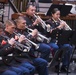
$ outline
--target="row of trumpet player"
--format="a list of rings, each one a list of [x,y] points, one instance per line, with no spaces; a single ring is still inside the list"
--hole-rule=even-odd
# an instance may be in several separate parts
[[[30,33],[33,37],[34,36],[38,41],[42,41],[42,43],[44,39],[48,41],[46,42],[49,43],[51,39],[46,37],[45,36],[41,34],[35,29],[35,31],[30,28],[26,27],[28,30],[32,32],[32,34]],[[36,49],[40,48],[39,47],[39,45],[38,45],[32,41],[26,38],[25,37],[26,36],[24,36],[23,35],[21,40],[19,40],[20,43],[22,39],[23,41],[23,36],[24,38],[24,39],[28,41],[26,44],[30,47],[31,44],[35,46]],[[38,15],[37,17],[34,13],[34,15],[37,19],[38,17],[41,23],[43,27],[44,26],[43,28],[47,27],[48,29],[47,28],[47,32],[52,30],[51,29],[50,25],[47,25]],[[65,23],[66,26],[65,27],[66,29],[64,30],[73,30]],[[19,32],[18,34],[14,32],[16,35],[21,36],[21,34]],[[65,22],[63,21],[59,18],[57,19],[61,22]],[[59,26],[56,28],[62,28],[63,25]],[[33,35],[35,32],[37,34]],[[54,22],[56,21],[54,20],[53,18]],[[36,37],[37,37],[38,38],[36,38]]]
[[[45,24],[47,23],[41,19],[40,16],[38,16],[34,14],[35,18],[38,19],[42,26],[47,32],[50,32],[52,29],[52,28],[49,24]],[[67,23],[59,18],[58,17],[58,22],[60,22],[60,26],[56,27],[59,29],[70,30],[72,30]],[[57,21],[54,19],[53,20],[56,24]],[[48,30],[46,30],[46,29],[47,29]],[[53,29],[53,30],[54,30],[55,29]]]
[[[20,74],[25,74],[26,73],[26,75],[29,74],[27,75],[32,74],[34,74],[35,70],[35,64],[36,66],[36,68],[40,68],[38,71],[39,74],[44,75],[44,74],[48,75],[47,70],[47,63],[46,59],[47,61],[49,54],[50,54],[50,49],[48,46],[47,50],[44,45],[45,44],[43,44],[41,45],[39,50],[41,51],[44,50],[42,55],[41,56],[42,58],[39,58],[35,57],[34,52],[35,49],[32,49],[27,53],[16,50],[18,49],[16,48],[17,49],[13,48],[13,45],[15,45],[15,41],[17,45],[21,47],[22,47],[22,46],[26,40],[24,41],[26,35],[24,36],[23,36],[25,32],[26,34],[25,27],[25,20],[21,20],[23,19],[19,20],[16,20],[19,22],[16,22],[16,26],[12,20],[10,20],[6,21],[4,29],[4,36],[3,37],[5,38],[0,38],[0,43],[1,41],[0,45],[1,43],[0,48],[1,48],[0,52],[3,58],[2,61],[5,61],[0,64],[3,64],[3,67],[0,69],[3,69],[4,65],[6,67],[5,71],[7,69],[8,71],[8,64],[10,67],[14,65],[19,68],[20,73],[18,74],[22,73]],[[19,36],[21,37],[17,38],[17,37],[14,33],[15,32],[20,33]],[[12,57],[8,57],[7,55],[9,54],[12,53]],[[6,41],[4,40],[8,40],[9,44],[4,42]],[[30,70],[31,69],[27,68],[27,66],[29,67],[33,70],[30,72]],[[2,32],[0,28],[0,34]],[[45,47],[43,47],[41,48],[42,45]],[[42,69],[44,72],[41,72]],[[33,37],[35,36],[31,36],[31,38]],[[11,60],[7,60],[7,58],[9,59]],[[27,72],[24,71],[29,70]],[[15,39],[12,39],[13,37]],[[34,66],[32,65],[33,63],[34,65]],[[1,57],[0,60],[1,62]],[[1,73],[2,75],[2,70]],[[9,39],[10,37],[11,39]],[[47,52],[48,50],[49,52]],[[44,59],[42,59],[43,57]],[[46,60],[44,60],[45,58]],[[14,60],[14,64],[13,62]],[[17,63],[18,61],[18,65]],[[44,68],[45,66],[45,70]],[[46,70],[46,74],[45,72]],[[3,74],[5,75],[5,73]]]
[[[34,38],[35,39],[36,39],[40,42],[44,42],[45,39],[47,44],[48,43],[51,41],[51,38],[47,38],[47,37],[39,33],[37,29],[34,29],[34,30],[30,28],[26,27],[29,35],[28,36],[28,37],[32,35]],[[23,40],[27,43],[25,44],[31,48],[32,45],[36,47],[34,48],[37,49],[39,48],[39,44],[37,44],[32,41],[26,37],[24,37],[26,36],[19,33],[14,32],[14,34],[15,34],[19,37],[23,36],[21,37],[23,37],[22,40],[25,39]],[[19,42],[21,42],[20,40]],[[31,32],[30,33],[30,31],[31,31]],[[35,35],[35,33],[36,33],[36,34]],[[34,34],[34,35],[33,36],[33,34]]]

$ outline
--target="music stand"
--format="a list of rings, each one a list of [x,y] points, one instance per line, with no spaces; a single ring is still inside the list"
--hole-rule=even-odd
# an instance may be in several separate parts
[[[72,31],[68,30],[69,31],[65,30],[67,31],[64,30],[64,32],[63,30],[58,39],[58,44],[65,44],[70,43],[70,39],[72,35]]]
[[[51,15],[51,11],[55,8],[58,8],[60,10],[62,5],[54,4],[52,4],[46,14],[46,16],[50,16]]]
[[[66,31],[64,29],[58,39],[58,43],[60,45],[62,44],[63,45],[63,44],[72,44],[70,43],[71,40],[70,40],[73,33],[73,31],[68,30],[68,31],[67,30]],[[69,64],[70,65],[70,54],[69,51],[68,51],[68,66],[67,66],[67,75],[68,75]],[[68,49],[67,49],[68,50]]]
[[[63,58],[65,53],[66,53],[67,49],[67,46],[66,48],[62,48],[56,51],[54,56],[50,63],[48,65],[49,67],[53,67],[57,65],[61,66],[60,65],[60,63],[62,59]],[[57,74],[59,75],[59,68],[58,66],[58,70]]]
[[[46,14],[46,16],[50,16],[52,11],[54,8],[58,8],[60,10],[61,14],[59,15],[63,16],[67,16],[69,14],[72,7],[71,5],[64,5],[52,4]],[[67,12],[64,12],[65,11]]]
[[[76,30],[74,31],[73,32],[72,39],[71,40],[71,44],[72,44],[76,45]]]
[[[75,46],[75,48],[72,52],[71,59],[71,61],[76,48],[76,30],[74,31],[73,32],[70,43]]]
[[[62,5],[61,12],[61,16],[67,16],[70,12],[72,8],[72,5]],[[66,12],[65,13],[65,11],[66,11]]]

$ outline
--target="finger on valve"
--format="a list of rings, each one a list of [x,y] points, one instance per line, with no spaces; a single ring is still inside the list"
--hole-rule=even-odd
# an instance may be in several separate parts
[[[12,39],[8,40],[8,43],[12,45],[16,44],[15,43],[15,39],[14,38],[10,38]]]

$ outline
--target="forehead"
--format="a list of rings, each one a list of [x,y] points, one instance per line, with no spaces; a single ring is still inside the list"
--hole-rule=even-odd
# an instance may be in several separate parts
[[[21,23],[26,22],[24,19],[21,19],[19,22]]]
[[[29,9],[36,9],[35,6],[31,6],[33,5],[29,6],[28,10]]]
[[[10,26],[11,27],[16,27],[15,24],[12,23]]]
[[[56,11],[56,14],[60,14],[60,11]]]

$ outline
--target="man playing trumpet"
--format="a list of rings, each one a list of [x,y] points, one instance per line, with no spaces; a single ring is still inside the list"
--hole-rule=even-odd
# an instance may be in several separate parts
[[[27,26],[32,29],[37,29],[39,33],[40,32],[43,36],[45,33],[45,32],[44,28],[46,29],[46,27],[45,26],[41,24],[41,19],[39,17],[37,18],[34,16],[36,12],[35,13],[36,7],[33,5],[28,5],[26,8],[26,13],[24,17],[24,18],[26,21]],[[48,61],[51,50],[51,47],[45,43],[44,42],[40,43],[38,42],[41,40],[37,41],[38,40],[35,41],[34,39],[35,43],[39,43],[40,45],[40,46],[38,50],[39,51],[41,52],[41,58],[43,58],[47,60]],[[44,26],[44,27],[43,27],[43,26]]]
[[[22,65],[23,67],[21,67],[21,68],[23,71],[27,71],[27,70],[25,70],[25,68],[27,67],[27,69],[29,70],[30,73],[30,75],[33,75],[34,74],[35,68],[36,68],[39,74],[39,75],[48,75],[48,69],[47,69],[47,61],[41,58],[38,58],[34,56],[34,51],[33,50],[31,50],[29,52],[22,52],[18,50],[15,50],[15,52],[14,52],[14,56],[17,56],[17,57],[15,57],[19,62],[22,62]],[[19,43],[22,43],[25,44],[27,40],[24,38],[29,37],[30,39],[31,37],[34,38],[35,35],[36,35],[36,32],[37,32],[36,30],[32,32],[32,35],[31,36],[25,36],[25,35],[28,35],[28,33],[27,34],[25,30],[26,28],[25,27],[26,27],[26,21],[24,19],[21,18],[20,19],[16,20],[16,26],[13,24],[13,26],[10,25],[5,28],[6,31],[11,31],[9,33],[12,32],[12,34],[8,34],[9,37],[11,35],[14,34],[15,35],[15,38]],[[20,33],[21,35],[17,37],[17,35],[14,34],[14,32],[16,32],[16,33]],[[12,22],[9,23],[12,24]],[[6,30],[6,29],[9,29],[9,30]],[[17,29],[15,30],[15,28]],[[31,51],[33,52],[31,53]],[[28,54],[27,56],[26,54]],[[31,64],[33,64],[32,66]],[[6,33],[7,34],[7,32]],[[23,68],[24,67],[24,69]],[[29,75],[27,74],[27,75]],[[12,28],[11,27],[12,27]],[[17,27],[17,28],[16,27]],[[14,29],[13,28],[14,28]],[[15,30],[15,31],[14,30]],[[34,67],[35,66],[35,67]]]

